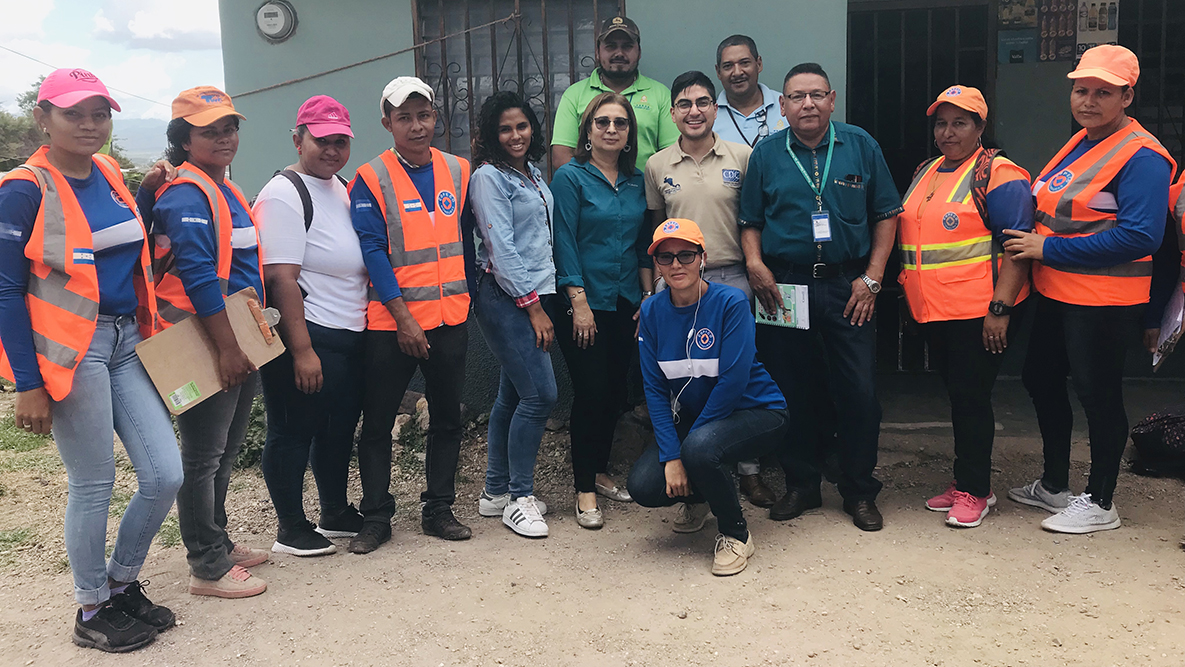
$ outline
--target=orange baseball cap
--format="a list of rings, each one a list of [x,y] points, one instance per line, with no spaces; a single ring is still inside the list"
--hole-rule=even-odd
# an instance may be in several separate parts
[[[927,111],[927,116],[932,116],[943,103],[948,103],[977,114],[982,119],[986,119],[988,112],[988,107],[981,91],[973,87],[967,86],[955,85],[950,87],[940,94],[934,103],[930,105]]]
[[[1133,52],[1123,46],[1113,45],[1101,45],[1089,49],[1084,52],[1075,70],[1068,74],[1067,78],[1075,79],[1086,78],[1096,78],[1117,86],[1134,86],[1139,79],[1140,69],[1138,58]]]
[[[696,244],[701,248],[705,248],[704,238],[697,224],[688,219],[669,218],[656,229],[653,235],[653,241],[648,250],[648,254],[654,255],[659,245],[663,242],[670,239],[681,239]]]
[[[172,119],[184,119],[192,125],[198,127],[203,127],[209,125],[226,116],[233,115],[245,120],[244,116],[236,111],[229,95],[212,86],[200,86],[183,91],[172,102]]]

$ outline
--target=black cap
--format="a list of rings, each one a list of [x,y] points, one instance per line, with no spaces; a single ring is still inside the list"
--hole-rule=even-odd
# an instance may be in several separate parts
[[[635,22],[628,18],[623,16],[614,16],[603,20],[600,27],[597,38],[598,43],[614,31],[622,31],[626,33],[636,40],[640,42],[640,32]]]

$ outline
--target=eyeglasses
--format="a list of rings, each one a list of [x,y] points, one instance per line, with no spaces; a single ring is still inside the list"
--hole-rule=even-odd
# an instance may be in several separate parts
[[[705,111],[710,108],[715,103],[712,98],[705,96],[694,101],[687,99],[681,99],[674,103],[674,107],[683,113],[688,113],[694,105],[698,110]]]
[[[660,265],[667,266],[672,264],[676,257],[681,265],[687,265],[693,263],[702,252],[699,250],[688,250],[677,253],[663,252],[654,254],[654,260]]]
[[[769,128],[767,120],[767,107],[763,107],[754,114],[754,118],[758,123],[757,135],[758,139],[767,137],[769,134]]]
[[[611,119],[606,116],[602,116],[592,119],[598,129],[603,130],[607,129],[611,122],[617,131],[625,131],[629,129],[630,125],[628,118],[618,117]]]
[[[828,95],[830,95],[832,91],[826,91],[816,90],[808,93],[799,92],[793,93],[786,98],[791,102],[797,104],[801,104],[808,96],[815,102],[821,102],[826,99]]]

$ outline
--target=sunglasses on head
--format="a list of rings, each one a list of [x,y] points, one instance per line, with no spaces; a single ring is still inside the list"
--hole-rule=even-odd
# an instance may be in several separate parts
[[[698,258],[702,251],[698,250],[687,250],[676,253],[662,252],[654,254],[654,260],[660,265],[666,266],[671,265],[677,258],[681,265],[688,265],[694,262]]]
[[[611,119],[607,116],[594,117],[593,121],[597,128],[603,130],[607,129],[611,121],[618,131],[625,131],[629,129],[629,118],[619,117]]]

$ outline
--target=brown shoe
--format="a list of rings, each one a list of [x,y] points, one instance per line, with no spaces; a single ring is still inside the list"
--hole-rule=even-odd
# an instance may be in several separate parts
[[[252,548],[237,544],[233,548],[229,555],[233,563],[241,567],[247,568],[259,565],[269,560],[269,552],[265,550]]]
[[[753,475],[739,475],[739,484],[741,493],[747,497],[754,506],[765,508],[771,507],[776,501],[776,496],[772,490],[765,484],[762,478],[758,473]]]
[[[234,599],[250,597],[263,593],[268,586],[265,581],[253,575],[243,567],[236,565],[219,580],[206,580],[191,575],[189,590],[190,594]]]

